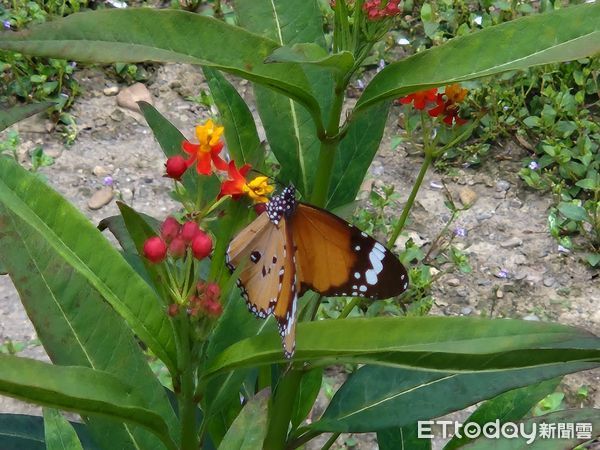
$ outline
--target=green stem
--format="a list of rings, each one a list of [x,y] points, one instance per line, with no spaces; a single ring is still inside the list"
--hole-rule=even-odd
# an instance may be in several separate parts
[[[341,433],[337,432],[338,433],[333,433],[332,435],[324,445],[322,448],[322,450],[329,450],[331,447],[335,442],[337,440]]]
[[[340,314],[341,315],[337,319],[342,319],[347,317],[354,307],[358,305],[362,299],[359,297],[354,297],[350,302],[346,304],[346,305]]]
[[[428,121],[422,113],[421,121],[423,133],[423,137],[425,157],[418,175],[406,204],[398,222],[395,226],[391,236],[388,242],[388,247],[393,247],[400,234],[403,230],[409,214],[411,210],[426,173],[433,160],[433,146],[429,139],[429,132]]]
[[[189,320],[184,311],[179,322],[180,328],[180,345],[179,364],[182,369],[181,374],[181,389],[179,401],[179,407],[182,435],[182,450],[198,450],[198,434],[196,428],[196,406],[194,398],[194,378],[193,367],[190,349],[190,337]]]
[[[296,370],[291,368],[282,378],[274,394],[269,410],[269,420],[267,434],[263,446],[263,450],[284,450],[294,403],[303,373],[301,370]]]
[[[340,121],[344,100],[344,93],[346,86],[343,82],[338,80],[335,89],[335,96],[331,111],[325,136],[319,136],[321,143],[314,188],[311,199],[312,203],[318,206],[323,207],[327,201],[327,197],[332,176],[336,153],[339,143],[339,138],[331,138],[339,134]]]

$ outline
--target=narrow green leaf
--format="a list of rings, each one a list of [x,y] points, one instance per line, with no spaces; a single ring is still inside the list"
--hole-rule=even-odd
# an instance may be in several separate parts
[[[320,420],[310,427],[322,431],[355,432],[377,431],[391,427],[413,426],[418,420],[429,419],[462,409],[477,402],[493,397],[505,391],[569,373],[592,368],[599,365],[591,363],[565,363],[544,366],[540,368],[469,373],[436,372],[379,366],[364,366],[353,374],[336,393]]]
[[[18,414],[0,414],[0,447],[4,450],[46,450],[43,418],[38,416],[34,416]],[[96,450],[97,447],[90,437],[84,425],[80,423],[71,423],[84,447],[87,450]]]
[[[416,423],[415,424],[399,427],[388,428],[377,432],[377,441],[379,450],[397,450],[401,449],[412,450],[431,450],[432,444],[430,439],[418,437],[418,427]]]
[[[328,203],[328,208],[335,208],[354,201],[360,187],[358,180],[363,180],[379,148],[385,128],[386,119],[392,102],[383,102],[374,107],[368,114],[359,115],[351,122],[347,133],[340,145],[333,172]]]
[[[46,450],[84,450],[75,431],[71,424],[64,418],[60,412],[52,408],[44,408],[43,412],[45,433]]]
[[[257,108],[266,133],[270,148],[280,164],[281,168],[278,178],[281,183],[293,183],[305,198],[309,197],[313,182],[320,144],[317,136],[314,117],[298,103],[262,86],[255,85],[255,93]],[[301,0],[278,1],[264,0],[256,0],[252,2],[242,1],[235,1],[235,10],[241,26],[274,41],[280,46],[310,42],[325,47],[325,42],[322,26],[322,17],[316,2]],[[333,78],[330,72],[319,67],[304,66],[303,69],[316,97],[319,102],[323,117],[327,117],[331,104],[333,92]],[[284,63],[269,65],[278,66]]]
[[[246,404],[227,432],[223,440],[219,446],[219,450],[253,450],[262,448],[263,441],[266,435],[267,428],[268,406],[270,394],[266,389],[259,393]]]
[[[528,436],[524,437],[513,427],[506,430],[507,437],[499,433],[499,437],[490,438],[483,436],[461,448],[465,450],[521,450],[525,448],[529,450],[559,450],[572,449],[596,437],[600,428],[600,409],[583,408],[585,409],[564,410],[515,423],[517,427],[523,426]],[[558,425],[563,424],[567,426],[572,425],[573,429],[572,437],[560,439],[556,438],[544,438],[541,430],[544,423],[551,425],[555,429],[554,436],[558,436]],[[588,438],[579,438],[575,427],[582,424],[589,426],[590,433]]]
[[[447,84],[495,74],[507,71],[524,69],[531,66],[571,60],[593,55],[600,52],[600,3],[595,3],[573,6],[553,12],[528,16],[485,29],[475,33],[455,38],[440,46],[426,50],[403,60],[389,65],[373,78],[358,101],[356,110],[362,110],[382,100],[396,98],[409,93]]]
[[[0,132],[13,124],[28,117],[43,111],[54,105],[50,102],[43,102],[41,103],[36,103],[19,106],[15,106],[6,110],[0,111]]]
[[[586,210],[582,207],[573,203],[561,202],[558,205],[558,209],[562,215],[569,219],[577,221],[589,221],[590,219],[588,215]]]
[[[305,420],[313,407],[322,385],[323,372],[323,368],[315,368],[303,374],[293,408],[292,420],[291,418],[292,427],[296,428]]]
[[[297,64],[264,64],[264,60],[279,44],[273,41],[213,18],[181,11],[144,8],[131,10],[102,10],[75,14],[34,26],[22,32],[0,32],[0,48],[40,56],[58,57],[66,59],[101,63],[154,61],[187,63],[213,67],[270,87],[295,99],[307,107],[316,120],[320,121],[319,106],[302,70]],[[189,39],[189,31],[193,31],[194,39]]]
[[[499,370],[521,368],[571,361],[600,361],[600,338],[580,329],[557,324],[516,320],[494,320],[464,317],[381,317],[338,320],[326,320],[298,324],[295,361],[310,360],[315,364],[354,362],[361,363],[374,363],[446,371],[468,371]],[[279,336],[266,334],[239,342],[229,347],[212,360],[204,374],[207,378],[235,368],[261,365],[285,361],[280,347]]]
[[[176,433],[176,417],[165,396],[162,387],[151,371],[133,335],[121,317],[105,301],[93,284],[62,257],[51,244],[29,224],[8,210],[0,202],[0,251],[4,256],[11,277],[39,337],[53,362],[63,365],[79,365],[107,371],[125,381],[129,381],[134,373],[137,379],[135,390],[147,403],[148,407],[160,413]],[[90,429],[99,442],[109,437],[112,444],[120,447],[137,446],[152,448],[163,447],[158,440],[144,429],[112,422],[102,418],[89,418]]]
[[[220,114],[221,122],[225,129],[224,133],[227,144],[227,149],[232,159],[240,166],[249,162],[253,167],[260,168],[265,152],[260,141],[253,116],[246,103],[231,84],[217,70],[205,67],[203,71]]]
[[[107,302],[126,320],[133,330],[169,368],[174,370],[176,353],[173,329],[166,315],[160,306],[160,301],[154,292],[126,262],[122,257],[102,235],[82,214],[39,179],[22,168],[15,162],[8,158],[0,158],[0,204],[13,215],[29,225],[32,234],[39,237],[46,242],[58,258],[69,265],[98,291]]]
[[[168,448],[174,449],[178,448],[169,437],[168,427],[160,416],[146,408],[142,399],[135,394],[132,386],[125,383],[108,373],[87,368],[74,366],[66,367],[54,365],[35,360],[7,355],[0,355],[0,392],[6,395],[42,405],[76,412],[86,415],[102,414],[124,421],[137,424],[146,427],[158,436]]]
[[[554,378],[532,385],[508,391],[482,404],[464,423],[471,422],[477,423],[482,426],[487,423],[499,419],[502,423],[519,421],[542,399],[554,391],[561,381],[561,378]],[[444,448],[444,450],[452,450],[462,446],[472,440],[463,433],[461,438],[455,435]]]
[[[289,62],[296,63],[311,64],[323,67],[340,72],[344,74],[351,70],[354,64],[354,58],[351,52],[344,51],[330,55],[323,47],[314,43],[299,43],[289,46],[284,46],[277,49],[264,60],[268,63],[274,63]]]

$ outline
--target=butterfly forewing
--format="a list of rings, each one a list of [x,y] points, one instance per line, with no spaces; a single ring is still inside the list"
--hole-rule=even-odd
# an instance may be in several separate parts
[[[408,286],[408,275],[405,268],[393,254],[380,243],[357,228],[326,210],[299,202],[292,218],[293,240],[297,247],[296,259],[303,291],[309,288],[327,296],[355,296],[384,299],[401,294]]]
[[[274,311],[279,293],[280,278],[279,273],[283,270],[284,264],[283,252],[285,243],[285,238],[265,214],[261,214],[231,241],[227,253],[227,263],[230,270],[234,270],[242,264],[242,271],[237,281],[250,311],[260,318],[265,318]]]

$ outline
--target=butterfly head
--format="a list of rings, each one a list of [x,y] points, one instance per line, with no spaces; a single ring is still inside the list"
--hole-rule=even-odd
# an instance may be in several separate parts
[[[266,212],[271,222],[277,226],[283,216],[289,217],[294,212],[296,205],[295,188],[291,185],[283,189],[284,190],[278,195],[273,197],[266,205]]]

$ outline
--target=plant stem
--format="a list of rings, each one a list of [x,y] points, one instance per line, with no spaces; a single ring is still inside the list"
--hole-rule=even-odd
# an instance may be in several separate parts
[[[429,138],[429,132],[428,121],[422,112],[421,117],[421,121],[423,133],[423,138],[425,157],[406,204],[398,222],[395,226],[391,236],[388,242],[388,247],[393,247],[400,234],[403,230],[407,220],[410,210],[411,210],[426,173],[433,160],[433,146]]]
[[[321,143],[314,188],[311,199],[312,203],[318,206],[323,207],[326,203],[334,165],[336,153],[339,143],[339,139],[338,135],[340,126],[340,121],[344,100],[344,96],[346,85],[342,80],[337,80],[334,95],[334,102],[331,109],[325,136],[319,136]]]
[[[358,297],[354,297],[350,302],[346,304],[346,305],[340,314],[341,315],[337,319],[342,319],[347,317],[354,307],[358,305],[362,299],[362,298]]]
[[[182,450],[198,450],[198,436],[196,426],[195,414],[196,405],[194,399],[194,378],[193,367],[190,349],[190,337],[189,320],[185,312],[180,317],[179,325],[180,337],[180,359],[179,363],[181,368],[181,389],[179,401],[179,407],[181,426],[181,433],[182,441],[181,446]]]
[[[335,442],[340,435],[342,433],[337,432],[335,433],[332,434],[332,435],[324,445],[322,448],[322,450],[329,450],[331,447]]]
[[[263,450],[284,450],[289,426],[291,418],[293,407],[303,373],[301,370],[296,370],[291,368],[282,378],[274,394],[269,410],[269,420],[267,434],[263,446]]]

